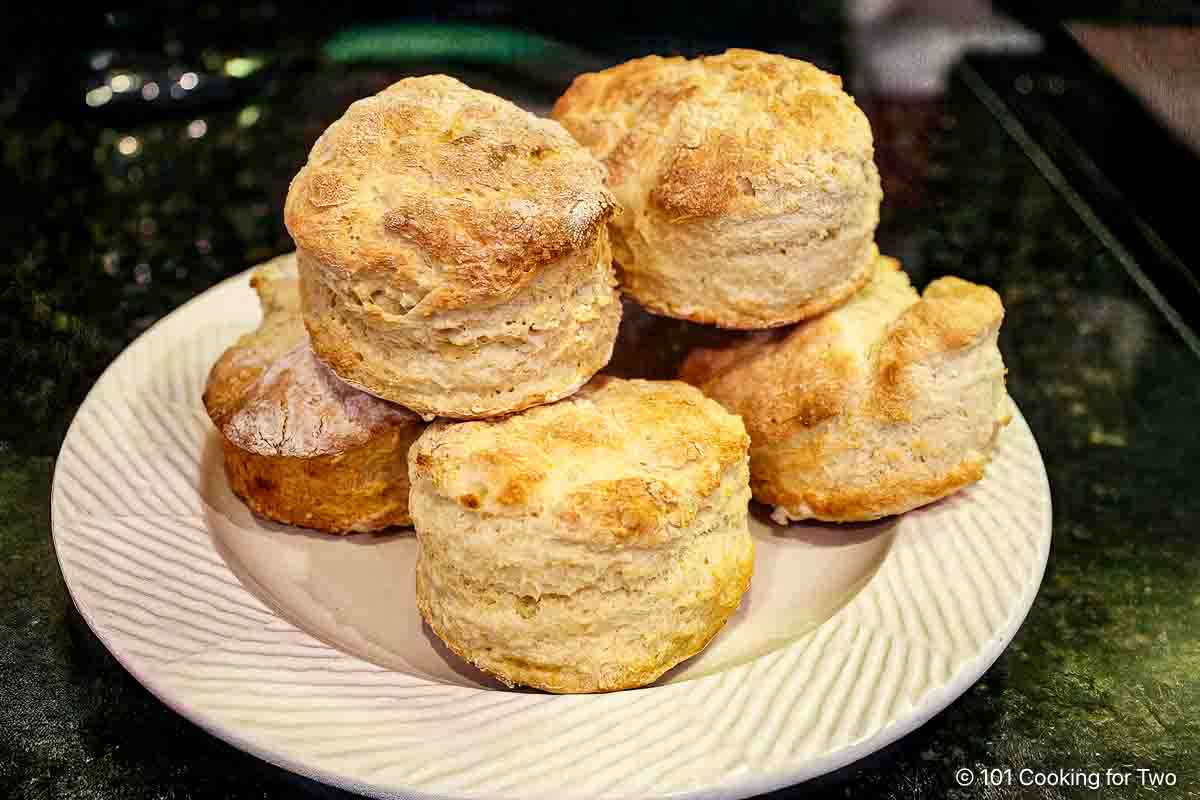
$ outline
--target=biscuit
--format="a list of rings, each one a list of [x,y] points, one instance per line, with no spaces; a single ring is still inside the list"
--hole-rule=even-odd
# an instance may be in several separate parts
[[[226,350],[210,372],[203,400],[208,414],[220,433],[226,473],[231,489],[258,514],[277,521],[335,533],[370,531],[410,523],[406,451],[426,425],[412,412],[354,389],[342,382],[312,354],[301,318],[295,254],[288,254],[261,266],[251,279],[263,309],[262,325]]]
[[[751,437],[751,483],[755,499],[775,507],[774,519],[782,524],[790,520],[862,521],[900,513],[941,498],[982,478],[1000,429],[1009,421],[1004,365],[996,342],[1004,311],[999,297],[992,289],[949,276],[933,281],[919,297],[895,259],[880,257],[871,282],[846,305],[788,331],[753,334],[731,348],[694,350],[685,361],[679,375],[743,418]]]
[[[623,290],[654,313],[736,329],[773,328],[809,318],[844,302],[869,279],[882,194],[868,119],[842,89],[840,78],[803,61],[747,50],[730,50],[722,55],[694,59],[646,57],[577,78],[556,104],[552,115],[609,168],[609,184],[625,212],[609,226]]]
[[[432,424],[410,451],[411,507],[419,545],[416,580],[418,606],[431,629],[457,654],[509,684],[522,684],[556,692],[600,692],[643,686],[704,647],[736,609],[751,580],[754,546],[748,528],[748,439],[741,421],[691,387],[679,382],[626,381],[601,375],[569,399],[499,420]]]
[[[601,165],[554,121],[540,119],[508,102],[441,75],[401,80],[377,95],[356,102],[318,140],[289,188],[284,219],[298,249],[304,316],[316,354],[347,383],[431,417],[479,418],[512,412],[570,395],[609,361],[620,316],[606,223],[616,208]]]

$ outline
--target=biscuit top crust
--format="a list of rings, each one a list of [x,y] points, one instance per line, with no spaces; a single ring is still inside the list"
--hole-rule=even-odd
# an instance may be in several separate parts
[[[704,507],[724,501],[713,494],[729,490],[725,479],[730,468],[747,459],[749,440],[741,421],[694,388],[676,381],[624,380],[601,375],[569,399],[500,419],[459,423],[435,422],[409,451],[410,478],[427,481],[435,492],[483,516],[538,517],[549,520],[562,536],[605,546],[629,544],[662,545],[676,538]]]
[[[995,333],[1003,322],[1004,310],[1001,298],[992,288],[947,275],[932,282],[923,291],[920,302],[910,305],[891,327],[886,338],[880,343],[875,363],[876,384],[867,405],[867,411],[884,421],[898,423],[909,421],[911,405],[920,392],[922,380],[914,368],[930,358],[974,347]]]
[[[246,335],[224,353],[211,370],[203,398],[207,412],[223,436],[244,450],[270,456],[313,457],[342,451],[364,444],[372,437],[395,427],[421,424],[419,417],[406,409],[360,391],[342,382],[313,355],[302,320],[294,253],[273,260],[257,270],[251,280],[263,308],[263,320],[258,329]]]
[[[307,162],[291,183],[285,207],[285,224],[298,246],[328,269],[344,275],[367,269],[394,275],[397,287],[422,293],[426,310],[445,310],[499,302],[514,296],[546,264],[590,245],[617,206],[604,184],[605,169],[555,121],[538,118],[509,102],[441,75],[404,79],[376,95],[355,102],[315,143]]]
[[[966,349],[983,341],[998,328],[1004,315],[1000,298],[992,289],[950,276],[933,281],[919,298],[896,259],[879,256],[872,281],[844,306],[787,331],[751,335],[734,347],[719,349],[698,349],[689,354],[680,371],[681,379],[699,387],[743,419],[753,439],[762,444],[778,441],[798,428],[809,428],[845,413],[850,406],[861,403],[864,411],[884,422],[906,422],[920,379],[917,368],[930,357]]]
[[[555,105],[552,115],[607,166],[611,184],[620,199],[644,190],[651,205],[675,220],[722,215],[749,216],[800,209],[813,202],[814,192],[828,192],[840,182],[861,180],[853,167],[873,158],[873,139],[867,118],[843,90],[840,78],[803,61],[751,50],[731,49],[721,55],[697,58],[647,56],[595,73],[580,75]]]

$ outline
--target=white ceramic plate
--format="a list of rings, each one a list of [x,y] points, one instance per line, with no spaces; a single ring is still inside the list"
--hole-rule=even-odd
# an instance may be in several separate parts
[[[1016,409],[984,481],[948,499],[900,517],[862,526],[796,525],[784,528],[754,519],[757,555],[753,585],[736,616],[705,652],[646,689],[604,695],[560,696],[505,690],[448,653],[421,622],[413,597],[414,538],[408,533],[335,539],[269,523],[253,517],[225,486],[216,435],[199,401],[208,369],[223,349],[258,322],[258,305],[244,273],[211,289],[156,324],[113,363],[84,402],[65,440],[56,467],[52,497],[54,543],[66,582],[81,615],[121,663],[167,705],[221,738],[282,767],[337,786],[381,797],[736,797],[795,783],[850,763],[913,730],[960,695],[994,662],[1024,619],[1041,580],[1050,544],[1050,494],[1037,446]]]

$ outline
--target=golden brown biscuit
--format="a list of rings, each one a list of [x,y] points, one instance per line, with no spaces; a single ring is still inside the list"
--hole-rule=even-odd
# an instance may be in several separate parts
[[[731,50],[722,55],[695,59],[646,57],[578,78],[556,104],[552,115],[608,166],[610,185],[625,212],[609,226],[623,290],[654,313],[739,329],[773,328],[811,317],[845,301],[868,280],[874,255],[873,240],[882,195],[868,120],[842,88],[840,79],[805,62],[748,50]]]
[[[996,342],[1004,308],[993,290],[951,276],[935,280],[919,298],[897,260],[880,257],[871,282],[844,306],[783,333],[757,334],[730,348],[693,351],[681,368],[681,377],[742,417],[751,436],[751,483],[755,499],[774,506],[777,522],[813,518],[831,521],[869,520],[906,511],[945,496],[981,478],[1000,428],[1009,421],[1003,362]]]
[[[455,653],[510,684],[523,684],[557,692],[609,691],[644,685],[703,648],[732,614],[748,586],[753,564],[753,543],[748,530],[747,436],[740,421],[695,389],[678,382],[628,381],[600,376],[569,399],[494,421],[458,423],[435,422],[410,450],[411,507],[418,540],[417,600],[426,622]]]
[[[479,419],[558,399],[575,391],[609,360],[620,316],[606,225],[616,206],[604,183],[604,169],[555,122],[538,118],[508,102],[441,75],[401,80],[379,94],[356,102],[321,137],[289,189],[284,221],[298,246],[305,320],[317,355],[347,382],[425,415]]]
[[[209,415],[220,432],[227,476],[232,490],[257,513],[280,522],[337,533],[366,531],[410,524],[406,451],[425,426],[414,413],[345,385],[312,354],[301,318],[295,254],[286,255],[265,264],[251,278],[265,313],[260,327],[227,350],[211,370],[203,400]]]

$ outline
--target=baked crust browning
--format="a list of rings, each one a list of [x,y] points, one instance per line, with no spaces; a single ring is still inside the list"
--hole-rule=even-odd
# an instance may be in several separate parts
[[[692,522],[702,500],[714,491],[728,468],[743,458],[750,441],[740,422],[693,388],[676,382],[626,381],[601,375],[569,399],[501,419],[462,423],[434,422],[413,452],[414,472],[436,492],[482,514],[524,516],[532,512],[551,516],[562,526],[563,536],[580,536],[610,545],[632,542],[659,544]]]
[[[1010,419],[1004,385],[1005,370],[996,341],[1004,310],[995,291],[951,276],[932,282],[919,297],[894,259],[880,257],[871,283],[845,306],[782,334],[756,335],[723,350],[694,350],[681,368],[681,376],[742,417],[751,436],[751,485],[755,499],[776,507],[775,519],[869,520],[909,510],[945,496],[981,478],[1000,430]]]
[[[256,330],[244,336],[222,354],[210,372],[202,402],[220,434],[227,478],[231,489],[256,512],[276,521],[337,533],[372,530],[409,523],[406,452],[425,426],[413,412],[359,391],[341,382],[311,352],[300,316],[300,301],[295,254],[288,254],[259,267],[251,279],[263,309],[263,320]]]
[[[304,342],[306,337],[299,310],[299,298],[295,254],[290,253],[271,260],[258,267],[251,278],[251,285],[257,293],[263,313],[263,320],[255,331],[243,336],[220,356],[208,375],[203,401],[208,414],[218,429],[223,429],[238,409],[246,392],[262,374],[267,365]]]
[[[591,243],[617,206],[604,184],[604,169],[555,122],[540,119],[493,95],[473,90],[453,78],[439,75],[404,79],[376,95],[355,102],[316,142],[307,162],[292,182],[285,207],[285,222],[299,249],[342,274],[386,269],[399,289],[424,291],[422,311],[428,313],[507,300],[529,283],[540,268]]]
[[[921,390],[920,376],[916,374],[916,367],[939,354],[966,350],[978,344],[983,337],[999,329],[1004,312],[1001,300],[994,290],[948,275],[929,284],[922,296],[923,301],[910,307],[900,317],[882,345],[878,357],[876,390],[871,396],[869,410],[878,417],[893,422],[909,422],[913,416],[911,410]]]
[[[409,486],[405,453],[420,432],[419,426],[393,427],[368,443],[339,452],[307,458],[294,458],[263,455],[245,450],[222,437],[225,471],[231,490],[258,514],[278,522],[339,534],[374,531],[394,526],[410,526],[412,522],[408,507]]]
[[[797,197],[779,196],[806,159],[824,155],[874,153],[869,123],[850,97],[843,92],[840,78],[803,61],[750,50],[732,49],[723,54],[690,60],[680,57],[644,56],[601,72],[580,75],[556,104],[551,114],[608,166],[610,181],[615,185],[646,176],[646,154],[658,155],[656,179],[651,188],[651,203],[676,217],[712,216],[735,210],[753,212],[766,205],[799,201]],[[761,195],[754,184],[760,179],[768,191]],[[829,176],[836,176],[835,164],[828,163]]]
[[[569,396],[608,362],[621,314],[606,224],[617,208],[602,166],[556,122],[538,118],[508,102],[444,76],[403,79],[377,95],[356,102],[320,137],[289,189],[284,220],[298,247],[305,321],[315,353],[348,384],[414,410],[426,417],[487,418]]]
[[[805,62],[749,50],[731,50],[721,55],[695,59],[646,57],[578,78],[556,104],[552,115],[607,166],[611,187],[625,212],[610,225],[624,290],[655,313],[726,327],[750,329],[775,327],[814,316],[847,300],[870,276],[872,238],[882,197],[868,121],[843,90],[840,79]]]
[[[453,652],[510,684],[524,684],[556,692],[609,691],[643,685],[701,649],[732,614],[749,584],[754,549],[747,525],[749,439],[739,420],[695,389],[678,382],[627,381],[600,376],[571,398],[498,420],[433,424],[410,450],[411,507],[418,538],[417,598],[424,619]]]

